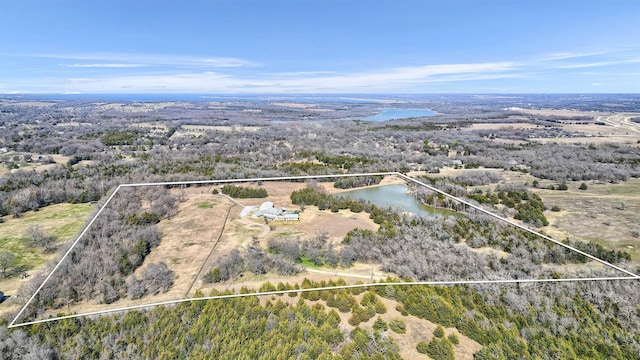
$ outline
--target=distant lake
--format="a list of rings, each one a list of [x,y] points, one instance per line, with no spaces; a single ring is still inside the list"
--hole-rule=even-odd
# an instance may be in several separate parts
[[[413,109],[391,108],[383,108],[379,114],[367,117],[362,118],[361,120],[366,121],[385,121],[394,119],[398,119],[418,117],[433,116],[438,114],[432,110],[424,109]]]
[[[452,211],[430,207],[423,204],[415,197],[407,193],[408,189],[405,185],[387,185],[347,191],[337,194],[337,196],[343,196],[355,199],[362,199],[370,202],[379,207],[387,208],[385,207],[399,208],[406,212],[408,212],[423,216],[444,216],[452,214]]]

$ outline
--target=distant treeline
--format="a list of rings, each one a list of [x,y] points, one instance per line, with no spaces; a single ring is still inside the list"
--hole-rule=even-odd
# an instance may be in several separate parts
[[[334,187],[340,189],[348,189],[366,186],[376,185],[380,183],[383,178],[382,176],[358,176],[360,177],[355,177],[341,178],[335,181]]]

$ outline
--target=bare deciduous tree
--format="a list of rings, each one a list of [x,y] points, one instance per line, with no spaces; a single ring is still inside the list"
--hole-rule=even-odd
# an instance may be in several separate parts
[[[25,233],[26,237],[28,237],[32,246],[44,247],[46,251],[52,251],[52,246],[55,242],[55,237],[47,235],[44,232],[41,225],[37,224],[32,224],[27,227]]]
[[[11,252],[6,250],[0,250],[0,268],[2,271],[3,277],[7,278],[7,270],[15,266],[17,262],[17,259],[14,253]]]

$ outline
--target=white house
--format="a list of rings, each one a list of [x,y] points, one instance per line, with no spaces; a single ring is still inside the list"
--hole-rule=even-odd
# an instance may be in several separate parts
[[[253,217],[263,217],[270,220],[281,220],[286,221],[299,220],[299,213],[295,211],[288,211],[284,208],[276,208],[272,202],[268,201],[264,202],[254,214]]]

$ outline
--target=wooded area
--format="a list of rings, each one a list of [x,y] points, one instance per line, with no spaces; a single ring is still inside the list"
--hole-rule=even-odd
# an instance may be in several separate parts
[[[602,184],[614,184],[640,178],[640,148],[637,143],[537,141],[531,139],[567,139],[585,135],[564,127],[574,123],[595,124],[595,119],[586,115],[570,118],[506,110],[515,106],[537,108],[550,106],[548,97],[532,95],[519,100],[474,98],[469,96],[411,99],[393,106],[434,109],[439,116],[368,123],[357,118],[374,113],[380,104],[365,102],[319,102],[320,111],[280,106],[271,101],[245,101],[177,103],[143,112],[103,106],[91,100],[60,100],[50,106],[22,106],[19,99],[0,98],[0,219],[17,218],[54,204],[94,202],[99,207],[119,184],[130,183],[397,171],[412,174],[446,192],[544,231],[551,228],[551,206],[539,191],[562,192],[571,187],[587,192]],[[93,318],[70,319],[8,330],[0,325],[0,350],[10,358],[56,359],[61,358],[223,358],[400,359],[400,349],[390,334],[402,337],[403,321],[385,322],[382,298],[397,302],[397,311],[456,330],[483,346],[474,356],[478,359],[640,359],[640,287],[637,281],[613,281],[469,286],[385,286],[357,291],[335,290],[264,299],[248,298],[197,302]],[[264,248],[239,249],[203,273],[205,282],[227,284],[244,273],[291,275],[301,274],[303,261],[333,269],[347,269],[355,263],[378,264],[380,269],[407,280],[516,279],[611,276],[613,271],[594,264],[578,254],[476,213],[428,190],[410,185],[411,193],[427,205],[455,210],[461,216],[421,217],[326,193],[316,181],[291,194],[292,203],[332,212],[346,210],[367,215],[380,227],[378,231],[353,229],[336,245],[321,233],[303,237],[283,235],[272,238]],[[69,305],[83,301],[106,304],[168,291],[176,277],[164,262],[141,265],[162,240],[157,224],[175,217],[181,195],[177,188],[159,186],[151,188],[121,188],[25,312],[23,319],[36,319],[47,311],[64,312]],[[553,99],[555,108],[564,103],[579,112],[640,111],[640,98],[634,96],[619,107],[608,106],[617,100],[605,95],[596,102],[567,97]],[[559,240],[637,273],[639,269],[626,248],[614,248],[570,238]],[[450,359],[455,338],[428,333],[413,349],[436,358]],[[22,288],[2,304],[24,304],[55,263],[49,263],[22,283]],[[38,227],[24,228],[33,245],[61,256],[69,245],[55,245]],[[16,279],[21,254],[2,249],[0,263],[3,278]],[[225,185],[221,192],[239,198],[267,196],[266,190]],[[344,189],[378,184],[380,176],[336,180],[334,187]],[[263,284],[263,289],[296,289],[328,285],[307,280],[300,283]],[[500,169],[526,175],[528,180],[516,183],[485,169]],[[438,175],[445,168],[479,170],[449,177]],[[622,213],[638,205],[622,201],[612,210]],[[203,125],[202,132],[179,131],[186,125]],[[624,229],[631,240],[640,231],[639,227]],[[260,131],[240,131],[239,126],[256,126]],[[347,312],[348,331],[338,325]],[[474,128],[472,124],[513,126]],[[296,298],[292,305],[284,299]]]

